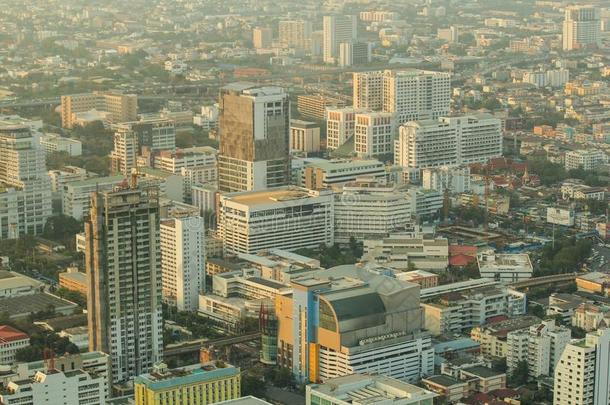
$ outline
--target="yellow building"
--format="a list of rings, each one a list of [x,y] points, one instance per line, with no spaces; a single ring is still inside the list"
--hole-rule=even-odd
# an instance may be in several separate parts
[[[171,405],[175,404],[188,405],[206,405],[239,398],[241,390],[240,384],[241,380],[239,368],[220,362],[209,362],[202,364],[198,364],[177,369],[168,369],[164,363],[158,363],[151,373],[138,376],[134,381],[135,401],[136,405]]]

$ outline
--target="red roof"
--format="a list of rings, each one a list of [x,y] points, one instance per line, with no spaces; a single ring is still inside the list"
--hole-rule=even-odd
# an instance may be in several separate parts
[[[453,245],[449,245],[449,254],[452,255],[464,255],[476,257],[477,252],[478,248],[475,246],[463,245],[451,244]]]
[[[472,256],[464,254],[458,254],[449,257],[449,265],[454,266],[460,267],[461,266],[465,266],[472,262],[473,262],[477,259],[476,258]]]
[[[28,339],[29,337],[28,335],[8,325],[2,325],[0,328],[0,344],[13,341],[20,340]]]
[[[486,323],[492,324],[493,323],[501,322],[506,320],[509,318],[505,315],[498,315],[486,319]]]

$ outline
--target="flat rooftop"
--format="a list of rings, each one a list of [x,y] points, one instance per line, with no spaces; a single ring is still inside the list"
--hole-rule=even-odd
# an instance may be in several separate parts
[[[244,396],[246,397],[236,398],[238,399],[229,400],[217,403],[215,404],[218,405],[271,405],[270,403],[263,400],[255,397],[253,396]]]
[[[231,201],[251,207],[268,204],[276,204],[284,202],[309,198],[310,196],[309,192],[305,189],[295,188],[281,188],[279,189],[275,189],[264,191],[227,194],[225,198]]]

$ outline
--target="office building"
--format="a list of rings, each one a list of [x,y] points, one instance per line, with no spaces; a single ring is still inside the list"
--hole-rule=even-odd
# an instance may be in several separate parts
[[[249,83],[235,83],[221,89],[220,112],[219,126],[220,130],[220,147],[218,159],[218,172],[219,190],[224,192],[264,190],[268,188],[287,185],[289,183],[290,169],[289,153],[290,145],[290,105],[288,93],[278,87],[257,87]]]
[[[358,110],[351,107],[344,107],[342,108],[331,108],[327,109],[326,117],[327,121],[327,134],[326,147],[330,150],[335,150],[351,139],[354,135],[356,117],[357,113],[364,112],[364,110]]]
[[[434,302],[422,303],[425,321],[425,329],[435,336],[450,333],[458,333],[483,324],[490,318],[502,315],[513,316],[525,314],[525,295],[502,286],[492,285],[447,293],[438,297]]]
[[[43,136],[39,139],[39,143],[41,147],[46,153],[59,152],[65,152],[71,156],[78,156],[82,155],[82,143],[77,140],[61,136],[57,134],[48,134]]]
[[[320,129],[319,125],[313,122],[292,119],[290,123],[290,149],[294,151],[301,151],[306,153],[319,152],[320,150]]]
[[[34,138],[34,134],[29,126],[22,124],[5,123],[0,124],[0,200],[3,204],[0,209],[0,238],[17,238],[26,234],[33,235],[42,234],[47,219],[52,215],[52,204],[51,187],[45,164],[45,152],[39,148]]]
[[[411,173],[412,178],[418,179],[421,169],[475,163],[486,163],[490,159],[501,156],[502,152],[502,144],[501,121],[487,114],[480,114],[457,117],[443,117],[436,120],[427,120],[416,122],[408,122],[401,126],[399,132],[399,138],[396,142],[394,162]]]
[[[336,187],[340,187],[349,182],[355,181],[360,177],[366,177],[381,181],[385,181],[387,175],[384,164],[377,160],[372,159],[364,160],[355,160],[339,159],[329,160],[318,158],[306,158],[296,163],[303,163],[301,169],[295,173],[296,178],[295,182],[309,189],[318,189]]]
[[[5,404],[36,405],[45,403],[52,404],[78,405],[93,404],[105,404],[104,376],[79,370],[62,372],[54,369],[39,371],[30,379],[9,382],[0,394],[0,403]]]
[[[443,72],[438,72],[413,69],[409,70],[391,70],[355,73],[353,80],[354,108],[367,108],[392,113],[398,125],[411,121],[426,119],[434,120],[448,114],[450,110],[451,91],[450,74]]]
[[[376,263],[380,265],[401,271],[405,271],[411,268],[415,268],[419,270],[441,271],[446,269],[448,265],[448,240],[444,238],[436,238],[430,235],[419,235],[415,236],[398,232],[377,238],[366,239],[364,242],[362,261]]]
[[[565,157],[565,170],[582,169],[587,171],[594,170],[600,166],[608,162],[608,156],[602,150],[579,150],[575,150],[566,152]]]
[[[265,191],[222,194],[219,200],[219,233],[226,253],[253,253],[272,248],[291,250],[308,247],[315,248],[321,244],[332,245],[334,241],[333,206],[333,196],[331,191],[324,190],[318,191],[292,187],[283,187]]]
[[[363,179],[344,184],[342,192],[335,194],[334,212],[335,226],[335,243],[349,243],[352,237],[361,242],[367,239],[380,239],[397,229],[402,227],[411,222],[410,199],[405,191],[391,184],[385,185],[373,180]]]
[[[170,369],[163,363],[157,363],[151,373],[137,376],[134,380],[135,405],[168,405],[172,404],[195,405],[207,405],[236,399],[240,397],[241,391],[241,377],[239,368],[217,361],[198,364],[176,369]]]
[[[111,362],[111,379],[112,383],[125,381],[150,370],[154,364],[160,360],[162,355],[161,265],[160,261],[159,208],[158,195],[155,189],[119,188],[112,191],[95,192],[91,198],[91,211],[85,222],[86,247],[85,260],[88,282],[87,310],[89,333],[89,351],[100,351],[109,354]]]
[[[589,332],[584,339],[568,343],[556,366],[554,376],[554,405],[601,405],[610,403],[610,329],[600,329],[593,332]]]
[[[319,121],[322,121],[326,119],[326,112],[328,108],[342,108],[346,106],[345,100],[322,95],[297,95],[297,110],[299,114],[303,119],[307,119]]]
[[[325,63],[334,64],[338,62],[340,44],[342,43],[355,41],[357,38],[357,20],[356,16],[348,15],[332,15],[323,17],[323,60]]]
[[[204,271],[205,267],[204,236],[205,231],[203,218],[199,216],[182,217],[163,219],[160,224],[161,269],[162,275],[162,293],[164,302],[171,306],[176,307],[178,311],[196,311],[198,307],[199,294],[205,291],[205,276]]]
[[[2,325],[0,328],[0,364],[5,366],[12,365],[16,359],[16,354],[19,350],[29,346],[30,342],[30,339],[28,335],[8,325]]]
[[[571,332],[569,328],[556,325],[555,320],[548,320],[538,324],[533,325],[528,328],[510,332],[506,335],[507,347],[506,355],[508,371],[512,373],[518,366],[519,362],[524,361],[528,363],[528,370],[530,377],[535,379],[541,376],[552,376],[555,368],[566,346],[571,341]]]
[[[490,251],[486,251],[477,255],[477,260],[480,276],[484,278],[494,279],[504,284],[508,284],[529,279],[533,276],[533,266],[527,253],[521,254],[501,254]]]
[[[135,121],[137,118],[137,95],[133,94],[125,94],[113,91],[107,92],[96,92],[61,96],[61,109],[62,127],[72,129],[78,120],[78,114],[92,111],[103,112],[107,120],[106,124]]]
[[[271,28],[265,27],[255,27],[252,32],[252,39],[254,48],[259,49],[265,49],[270,47],[273,38],[272,36],[272,32]]]
[[[281,45],[286,48],[294,48],[302,50],[308,50],[311,46],[312,26],[310,21],[300,20],[283,20],[278,22],[279,40]]]
[[[342,67],[346,67],[365,64],[372,62],[372,43],[366,42],[348,41],[350,42],[340,42],[339,47],[338,66]]]
[[[329,379],[324,384],[311,384],[306,386],[306,405],[350,405],[355,402],[373,405],[431,405],[438,394],[399,380],[381,375],[359,374],[353,374]]]
[[[601,27],[600,10],[594,6],[588,5],[573,5],[565,7],[565,12],[563,26],[563,50],[568,51],[600,46],[601,36]]]
[[[392,154],[394,147],[394,127],[393,114],[385,112],[370,112],[368,113],[358,113],[355,115],[354,132],[354,149],[358,157],[368,157],[389,155]]]
[[[419,285],[376,274],[354,265],[345,265],[321,271],[315,274],[291,280],[292,294],[277,296],[276,301],[276,314],[278,318],[278,364],[291,370],[298,381],[325,382],[333,378],[361,372],[377,373],[389,377],[413,382],[433,372],[433,360],[434,354],[429,336],[421,332],[422,314],[419,305]]]

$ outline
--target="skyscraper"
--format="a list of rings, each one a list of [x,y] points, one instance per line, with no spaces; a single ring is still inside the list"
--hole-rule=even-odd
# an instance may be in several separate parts
[[[174,306],[180,311],[196,311],[198,307],[199,296],[205,289],[205,274],[204,237],[205,231],[203,218],[199,216],[183,216],[176,218],[169,218],[161,221],[160,232],[163,300],[168,304]]]
[[[596,331],[588,333],[584,339],[570,343],[565,348],[555,369],[554,380],[554,405],[605,405],[610,403],[610,329],[601,329]]]
[[[230,84],[220,90],[220,116],[219,120],[220,140],[218,162],[219,191],[256,191],[288,184],[290,175],[289,149],[290,145],[290,103],[288,94],[280,87],[256,87],[253,83],[241,83]]]
[[[601,27],[600,10],[593,6],[588,5],[579,6],[575,5],[566,7],[563,25],[563,50],[567,51],[590,47],[596,47],[600,45],[601,36],[600,35]]]
[[[46,220],[52,215],[51,196],[51,186],[45,165],[45,154],[44,150],[37,148],[30,127],[26,125],[10,123],[0,123],[0,183],[2,190],[0,194],[0,238],[15,238],[27,234],[33,235],[42,233]]]
[[[110,355],[112,382],[121,382],[148,371],[162,358],[162,328],[159,217],[158,190],[120,186],[114,190],[93,193],[90,214],[85,222],[86,252],[85,256],[89,295],[87,304],[90,351],[102,351]]]
[[[346,42],[350,43],[355,41],[357,38],[357,20],[356,16],[346,15],[332,15],[323,17],[323,62],[332,64],[336,63],[339,56],[339,45]]]

